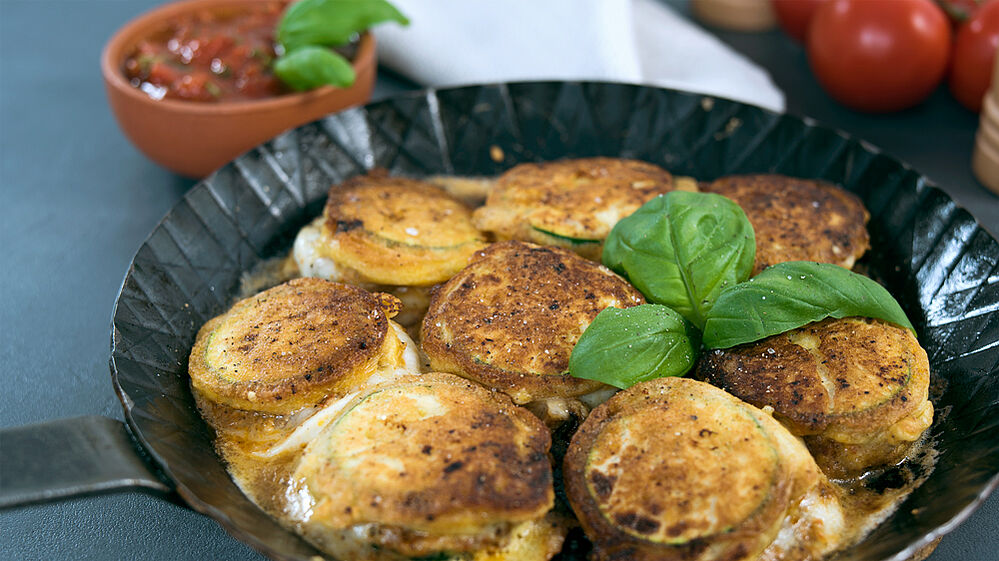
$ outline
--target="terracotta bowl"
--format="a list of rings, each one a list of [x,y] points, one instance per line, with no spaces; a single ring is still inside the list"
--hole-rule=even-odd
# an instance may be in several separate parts
[[[213,103],[165,99],[155,100],[131,85],[123,73],[124,61],[136,43],[161,28],[167,20],[187,12],[254,5],[268,0],[185,0],[163,5],[132,20],[114,34],[104,48],[101,57],[101,68],[111,109],[123,131],[133,144],[152,160],[179,174],[194,178],[202,178],[242,153],[283,131],[314,120],[329,113],[366,102],[370,98],[376,74],[375,38],[369,33],[362,34],[353,63],[357,78],[353,86],[342,89],[327,86],[307,92],[289,94],[261,100]]]

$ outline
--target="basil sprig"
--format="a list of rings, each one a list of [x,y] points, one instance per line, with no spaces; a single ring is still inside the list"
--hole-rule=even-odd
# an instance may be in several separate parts
[[[379,23],[391,20],[406,26],[410,21],[393,6],[384,0],[298,0],[286,9],[277,27],[276,37],[284,52],[274,63],[275,74],[288,85],[297,90],[311,89],[324,85],[347,87],[353,84],[355,76],[349,61],[329,48],[346,44],[357,34]]]
[[[595,380],[620,388],[626,388],[639,382],[667,376],[683,376],[695,363],[701,345],[698,332],[679,314],[666,306],[647,304],[624,309],[608,308],[601,311],[579,339],[570,356],[569,371],[573,377]]]
[[[406,26],[410,21],[393,6],[385,0],[299,0],[288,7],[279,23],[277,31],[277,39],[287,51],[310,45],[327,46],[337,46],[347,44],[354,35],[382,22],[393,21]]]
[[[830,317],[839,318],[855,316],[875,318],[915,331],[897,301],[877,282],[836,265],[807,262],[782,262],[749,279],[755,255],[755,234],[742,209],[721,195],[676,191],[652,200],[615,226],[605,242],[603,263],[629,280],[652,304],[621,310],[610,308],[601,312],[583,334],[570,356],[569,371],[573,376],[597,380],[622,388],[657,377],[684,375],[697,359],[702,343],[707,348],[726,348],[763,339]]]
[[[797,261],[780,263],[768,268],[752,279],[725,290],[708,313],[703,335],[703,342],[707,348],[726,348],[755,341],[785,332],[828,317],[838,318],[860,316],[883,320],[916,332],[897,302],[885,288],[870,278],[857,274],[837,265]]]
[[[291,52],[277,59],[274,65],[275,74],[285,83],[297,90],[309,90],[325,85],[332,85],[338,87],[348,87],[354,83],[356,76],[351,64],[343,57],[324,47],[306,46]]]
[[[755,234],[742,208],[722,195],[681,191],[673,191],[663,196],[652,199],[631,215],[619,221],[608,235],[603,252],[603,263],[633,284],[649,301],[671,307],[700,329],[704,327],[706,316],[724,289],[750,278],[755,254]]]

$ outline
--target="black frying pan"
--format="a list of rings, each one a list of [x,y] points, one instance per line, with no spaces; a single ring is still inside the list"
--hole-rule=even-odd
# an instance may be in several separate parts
[[[903,559],[963,521],[999,481],[999,243],[946,195],[906,165],[845,134],[797,118],[730,101],[663,89],[608,83],[545,82],[477,86],[410,94],[331,116],[282,135],[244,155],[194,187],[164,219],[136,254],[117,301],[113,320],[111,373],[130,428],[98,416],[5,430],[0,458],[0,507],[122,487],[139,487],[175,496],[221,523],[230,533],[274,559],[307,559],[318,552],[253,506],[233,484],[212,447],[212,433],[198,415],[188,387],[187,356],[200,324],[223,311],[234,297],[241,275],[263,259],[286,252],[297,229],[320,211],[328,185],[379,166],[401,175],[495,175],[520,162],[600,155],[638,158],[661,165],[674,173],[709,180],[724,174],[769,171],[836,182],[861,196],[870,211],[871,252],[864,260],[869,271],[901,301],[929,355],[934,379],[932,394],[937,413],[931,434],[940,453],[933,475],[863,542],[838,558],[852,560]]]

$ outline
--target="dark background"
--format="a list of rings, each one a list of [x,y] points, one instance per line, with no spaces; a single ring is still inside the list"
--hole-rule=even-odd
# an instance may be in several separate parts
[[[159,2],[155,0],[0,0],[0,246],[10,260],[0,265],[0,428],[59,418],[97,414],[122,419],[121,407],[112,390],[107,366],[111,308],[132,255],[160,219],[193,183],[157,167],[136,151],[120,133],[106,104],[98,63],[101,46],[120,25]],[[0,559],[257,559],[261,556],[229,536],[212,520],[180,506],[142,493],[128,492],[0,511]],[[993,233],[999,232],[999,199],[974,181],[969,164],[977,116],[961,108],[942,87],[921,107],[891,115],[873,116],[850,112],[826,97],[810,74],[802,49],[777,32],[758,34],[718,33],[722,39],[768,69],[786,94],[789,113],[810,116],[867,140],[926,174],[973,214]],[[944,539],[931,561],[999,560],[999,497],[997,493],[972,517]],[[375,99],[416,86],[383,71],[376,89]]]

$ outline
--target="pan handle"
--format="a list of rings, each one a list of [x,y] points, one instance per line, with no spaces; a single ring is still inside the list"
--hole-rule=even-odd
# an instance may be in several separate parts
[[[86,416],[0,430],[0,508],[127,488],[139,488],[169,494],[174,489],[158,476],[138,454],[138,449],[125,425],[119,421],[99,416]]]

